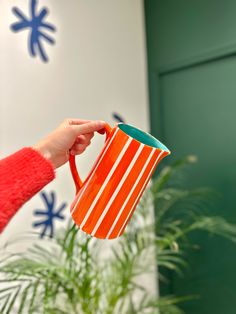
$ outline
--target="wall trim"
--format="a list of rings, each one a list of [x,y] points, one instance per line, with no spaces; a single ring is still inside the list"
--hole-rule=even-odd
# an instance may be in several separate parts
[[[150,111],[151,131],[155,135],[160,137],[165,142],[165,131],[164,124],[162,121],[164,118],[164,110],[161,99],[162,93],[160,86],[162,77],[169,74],[188,69],[194,67],[221,60],[234,56],[236,56],[236,42],[229,45],[227,45],[206,51],[198,55],[188,58],[171,63],[160,67],[156,67],[155,70],[151,71],[150,68],[148,69],[149,75],[149,95]],[[158,120],[158,125],[156,124]]]
[[[221,59],[227,58],[232,56],[236,56],[236,42],[229,45],[227,45],[206,51],[198,55],[194,56],[165,65],[159,67],[156,71],[159,76],[161,76],[175,72],[187,69],[188,68],[211,62],[217,61]]]

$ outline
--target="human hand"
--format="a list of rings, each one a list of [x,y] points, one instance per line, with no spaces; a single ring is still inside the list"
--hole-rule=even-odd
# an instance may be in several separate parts
[[[69,160],[69,154],[77,155],[83,153],[87,147],[90,143],[95,131],[98,131],[104,128],[106,122],[102,121],[83,120],[75,119],[66,119],[62,124],[38,143],[32,147],[42,154],[45,158],[50,160],[55,168],[58,168]]]

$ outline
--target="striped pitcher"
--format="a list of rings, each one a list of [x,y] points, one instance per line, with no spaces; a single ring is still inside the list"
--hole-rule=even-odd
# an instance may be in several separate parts
[[[74,221],[83,231],[97,238],[106,239],[112,239],[121,236],[135,209],[139,200],[143,193],[158,163],[171,152],[159,141],[151,135],[131,125],[123,123],[117,123],[113,129],[107,123],[105,127],[106,137],[105,144],[92,169],[83,183],[77,172],[74,156],[70,155],[70,167],[76,187],[76,197],[71,206],[71,214]]]

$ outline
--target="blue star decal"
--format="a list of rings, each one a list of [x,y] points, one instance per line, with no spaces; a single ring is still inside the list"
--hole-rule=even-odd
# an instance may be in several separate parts
[[[37,209],[34,211],[34,215],[37,216],[41,216],[44,218],[43,219],[37,222],[33,223],[33,227],[37,228],[38,227],[42,227],[41,234],[40,232],[40,236],[42,239],[45,235],[52,238],[54,234],[54,221],[55,219],[64,220],[65,218],[62,212],[65,208],[67,204],[64,201],[57,209],[56,206],[56,196],[55,192],[51,191],[53,192],[46,194],[45,192],[41,192],[40,195],[41,196],[45,206],[45,209]]]
[[[48,58],[42,45],[42,41],[44,40],[50,44],[54,44],[55,42],[53,38],[43,31],[43,29],[51,32],[55,32],[57,28],[51,24],[44,21],[49,12],[47,8],[42,8],[37,15],[37,11],[36,6],[37,8],[37,0],[31,0],[30,13],[30,18],[27,18],[24,14],[19,8],[15,7],[14,6],[12,10],[15,16],[19,18],[19,21],[11,25],[12,31],[16,32],[24,30],[29,29],[29,41],[28,45],[30,54],[33,58],[38,54],[44,62],[48,62]]]

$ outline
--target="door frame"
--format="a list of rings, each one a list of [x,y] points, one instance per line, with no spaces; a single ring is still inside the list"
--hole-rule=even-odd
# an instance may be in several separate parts
[[[208,50],[198,55],[188,58],[171,63],[158,67],[154,65],[149,64],[148,70],[149,90],[149,104],[150,120],[151,132],[156,136],[160,137],[165,142],[164,114],[164,109],[162,101],[161,86],[161,79],[166,75],[184,70],[206,64],[222,60],[236,55],[236,42],[230,45],[226,45],[214,49]]]

